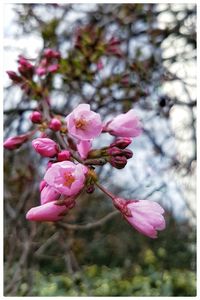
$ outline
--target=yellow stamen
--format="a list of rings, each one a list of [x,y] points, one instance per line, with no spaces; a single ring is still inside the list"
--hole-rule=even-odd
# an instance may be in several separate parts
[[[86,125],[87,125],[87,121],[84,119],[77,119],[79,120],[75,120],[75,125],[77,129],[85,129]]]
[[[71,187],[72,183],[75,181],[75,177],[73,175],[66,173],[64,175],[65,183],[64,181],[64,186],[69,187]]]

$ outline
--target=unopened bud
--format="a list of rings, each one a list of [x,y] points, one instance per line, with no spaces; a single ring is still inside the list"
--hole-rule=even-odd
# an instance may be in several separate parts
[[[112,147],[117,147],[121,149],[124,149],[131,144],[132,140],[132,139],[128,137],[123,137],[125,138],[118,138],[109,146]]]
[[[33,75],[34,71],[34,66],[28,62],[28,60],[22,56],[19,56],[19,60],[18,61],[19,65],[18,70],[22,76],[23,75],[25,77],[31,77]]]
[[[121,169],[125,167],[127,163],[127,158],[124,156],[114,156],[116,157],[111,157],[109,161],[112,166],[118,169]]]
[[[129,149],[123,149],[122,152],[124,156],[128,159],[132,158],[133,154],[133,152]]]
[[[7,71],[7,73],[9,77],[13,82],[17,84],[22,82],[23,80],[21,77],[16,74],[16,72],[12,71]]]
[[[32,144],[36,152],[40,154],[41,156],[48,157],[55,157],[58,152],[58,147],[56,143],[52,140],[48,138],[37,138],[32,141]]]
[[[69,160],[71,157],[71,153],[67,150],[62,150],[62,151],[58,153],[57,158],[58,161],[62,161]]]
[[[57,64],[53,64],[51,65],[47,68],[47,70],[48,72],[53,73],[58,71],[59,67],[59,65]]]
[[[110,149],[109,147],[107,151],[108,155],[113,156],[118,156],[122,154],[122,150],[117,147],[110,147]]]
[[[60,120],[56,118],[52,118],[54,119],[51,119],[49,126],[49,128],[53,130],[54,131],[59,131],[61,128],[62,124]]]
[[[59,59],[61,56],[59,52],[49,48],[47,49],[45,49],[44,52],[44,56],[49,59],[54,58],[55,58]]]
[[[38,124],[42,122],[42,114],[40,112],[36,111],[34,111],[30,116],[30,120],[34,123],[38,123]]]
[[[95,187],[94,184],[92,184],[86,187],[86,192],[90,194],[94,192],[95,191]]]
[[[5,146],[3,147],[9,150],[13,150],[18,148],[25,142],[29,139],[30,135],[30,133],[26,134],[20,135],[19,136],[11,137],[6,140],[3,145]]]

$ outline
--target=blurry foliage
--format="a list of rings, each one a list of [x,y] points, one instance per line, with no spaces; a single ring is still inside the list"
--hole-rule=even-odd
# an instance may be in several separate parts
[[[104,116],[111,115],[115,112],[124,112],[137,105],[146,117],[144,134],[149,140],[149,144],[144,144],[143,149],[154,149],[153,155],[168,163],[157,176],[162,177],[162,172],[177,166],[192,175],[192,163],[196,161],[195,142],[195,118],[193,109],[197,103],[191,99],[188,103],[174,97],[170,97],[162,91],[161,87],[165,82],[182,81],[171,73],[164,62],[171,66],[174,62],[192,59],[196,45],[195,26],[195,6],[181,6],[177,9],[172,5],[160,10],[156,5],[144,4],[97,5],[92,9],[85,12],[85,17],[74,21],[71,26],[60,26],[67,19],[69,11],[80,12],[84,7],[77,5],[53,5],[25,4],[15,6],[20,33],[28,35],[35,32],[43,39],[43,47],[53,47],[63,53],[59,71],[61,75],[58,87],[55,78],[51,75],[47,76],[46,87],[50,89],[52,99],[62,99],[66,101],[54,103],[54,113],[65,115],[80,102],[88,102],[93,108]],[[39,204],[39,196],[38,185],[43,175],[46,161],[33,153],[30,145],[25,145],[15,152],[5,152],[5,242],[4,246],[5,266],[5,296],[12,296],[195,296],[196,291],[195,276],[195,249],[196,237],[194,228],[188,220],[176,220],[171,210],[166,209],[167,229],[160,233],[158,240],[151,240],[139,234],[118,215],[104,225],[93,230],[83,231],[64,230],[52,223],[41,224],[25,221],[25,213],[31,207]],[[177,105],[190,108],[192,133],[190,139],[194,145],[194,150],[184,164],[175,154],[171,156],[164,147],[168,140],[174,136],[172,132],[164,132],[160,126],[160,134],[163,138],[163,142],[158,142],[157,128],[164,120],[169,121],[171,109]],[[5,135],[15,133],[19,134],[33,125],[27,122],[27,113],[32,111],[36,101],[40,98],[40,83],[35,86],[35,93],[29,96],[22,94],[20,103],[9,107],[9,97],[13,98],[12,85],[5,91]],[[89,197],[81,196],[76,207],[65,219],[67,223],[84,224],[99,219],[111,211],[112,207],[101,193],[96,192]],[[161,46],[166,39],[172,37],[175,44],[179,38],[184,38],[183,52],[178,51],[174,55],[163,58]],[[172,20],[163,28],[157,28],[157,18],[167,11],[171,13]],[[108,46],[113,33],[122,41],[118,51],[112,54]],[[96,65],[102,57],[104,66],[111,65],[107,76],[99,76]],[[111,171],[107,170],[106,174],[102,172],[101,179],[110,184]],[[89,98],[84,91],[87,84],[95,89]],[[112,191],[121,192],[115,181],[112,185]],[[153,127],[153,119],[157,121],[157,127]],[[144,183],[140,182],[140,189],[144,189]],[[52,17],[45,16],[45,9]],[[56,14],[57,9],[62,14]]]

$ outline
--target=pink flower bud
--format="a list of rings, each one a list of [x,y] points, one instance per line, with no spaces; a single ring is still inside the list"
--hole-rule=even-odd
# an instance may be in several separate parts
[[[3,145],[5,146],[3,147],[9,150],[13,150],[18,148],[29,139],[30,135],[30,133],[26,134],[20,135],[19,136],[11,137],[6,140]]]
[[[42,189],[41,193],[40,198],[41,205],[45,204],[45,203],[57,200],[60,196],[60,193],[59,193],[53,188],[47,185]]]
[[[121,169],[125,167],[127,163],[127,158],[124,156],[113,156],[115,157],[111,157],[109,161],[112,166],[118,169]]]
[[[133,109],[132,109],[127,112],[128,113],[118,115],[118,116],[113,119],[112,121],[108,122],[104,130],[109,132],[112,135],[123,137],[135,137],[141,134],[141,124],[138,118],[135,114]]]
[[[128,159],[132,158],[133,154],[133,152],[129,149],[123,149],[122,152],[123,155]]]
[[[42,114],[40,112],[36,111],[34,111],[30,116],[30,120],[34,123],[38,123],[38,124],[42,122]]]
[[[109,147],[107,151],[108,155],[113,156],[118,156],[122,155],[122,150],[117,147],[110,147],[110,149]]]
[[[62,124],[60,120],[56,118],[52,118],[49,125],[49,128],[53,130],[54,131],[59,131],[61,128]]]
[[[59,52],[49,48],[47,49],[45,49],[44,52],[44,56],[49,59],[55,58],[59,59],[61,56]]]
[[[59,202],[55,201],[52,201],[39,206],[34,207],[29,210],[26,215],[26,219],[32,221],[40,221],[38,222],[47,221],[56,221],[61,220],[63,216],[67,213],[70,208],[65,203],[61,205],[57,204]]]
[[[21,74],[25,77],[31,77],[33,75],[34,71],[34,66],[30,63],[29,63],[27,59],[22,56],[19,56],[19,60],[18,61],[19,65],[18,70],[20,73]]]
[[[12,71],[7,71],[7,73],[9,77],[13,82],[17,84],[22,82],[23,81],[21,77],[16,74],[16,72]]]
[[[42,156],[47,157],[53,157],[57,155],[58,151],[58,147],[56,143],[52,140],[48,138],[37,138],[32,141],[32,144],[36,152],[38,153]]]
[[[132,139],[127,137],[123,137],[125,138],[118,138],[109,146],[112,147],[117,147],[121,149],[124,149],[132,143]]]
[[[162,207],[157,203],[153,201],[145,200],[130,200],[126,201],[125,199],[117,197],[113,199],[113,202],[116,208],[120,210],[120,211],[126,219],[136,230],[145,235],[152,238],[157,238],[157,230],[161,230],[165,229],[165,220],[163,216],[164,211]]]
[[[57,64],[53,64],[49,66],[48,65],[47,70],[48,72],[53,73],[57,71],[58,71],[59,67],[59,65]]]
[[[81,164],[75,164],[69,161],[61,161],[63,162],[54,163],[47,171],[44,177],[44,180],[59,193],[68,196],[74,196],[78,194],[83,188],[85,183],[86,175],[87,171],[88,173],[88,168]]]
[[[67,126],[68,131],[72,136],[81,140],[89,140],[99,136],[102,130],[102,125],[100,115],[90,110],[90,105],[86,104],[79,104],[77,108],[72,111],[66,118]]]
[[[71,156],[71,153],[67,150],[62,150],[62,151],[58,153],[57,158],[57,159],[59,162],[63,161],[70,160]]]
[[[93,193],[95,191],[95,187],[94,184],[92,184],[86,187],[86,192],[89,194]]]
[[[42,67],[38,67],[37,69],[36,67],[36,74],[40,76],[42,76],[46,74],[47,72],[46,68]]]

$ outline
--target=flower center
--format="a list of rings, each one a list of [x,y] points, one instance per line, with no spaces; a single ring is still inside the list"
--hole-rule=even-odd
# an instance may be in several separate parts
[[[85,129],[86,125],[87,125],[87,121],[84,119],[77,119],[79,120],[75,120],[75,125],[77,129]]]
[[[63,185],[70,188],[72,184],[75,180],[75,178],[72,174],[64,173],[64,181]]]

